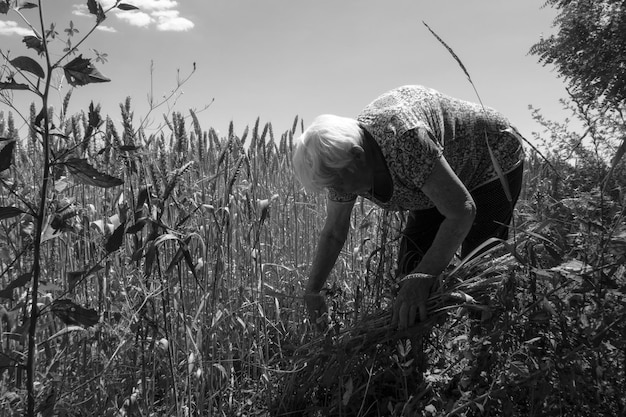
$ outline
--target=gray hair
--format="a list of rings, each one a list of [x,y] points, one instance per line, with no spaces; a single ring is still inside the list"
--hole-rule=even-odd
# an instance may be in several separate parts
[[[331,185],[336,178],[336,170],[346,167],[354,158],[351,151],[354,146],[362,146],[362,131],[358,122],[354,119],[331,115],[319,115],[313,122],[294,143],[293,163],[295,175],[307,191],[318,192]]]

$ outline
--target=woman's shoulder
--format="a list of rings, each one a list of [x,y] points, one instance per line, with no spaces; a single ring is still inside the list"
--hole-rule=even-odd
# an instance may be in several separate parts
[[[417,102],[426,102],[438,97],[442,94],[433,89],[419,85],[405,85],[388,91],[378,96],[366,106],[362,113],[382,111],[392,108],[412,106]]]
[[[409,132],[416,131],[428,130],[427,124],[415,117],[413,113],[402,108],[397,108],[384,113],[369,114],[358,119],[361,124],[366,127],[368,131],[381,146],[383,142],[388,146],[398,145],[402,142]]]
[[[426,123],[425,116],[432,113],[438,111],[442,94],[433,89],[418,85],[405,85],[386,92],[375,99],[365,107],[357,117],[357,120],[363,124],[380,128],[391,126],[396,130],[395,134],[404,134],[407,130],[414,129]]]

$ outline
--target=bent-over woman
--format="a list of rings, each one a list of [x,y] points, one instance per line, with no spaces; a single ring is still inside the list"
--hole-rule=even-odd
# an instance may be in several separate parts
[[[347,238],[352,210],[357,196],[367,198],[384,209],[408,211],[408,221],[402,233],[398,255],[398,278],[403,277],[393,308],[393,324],[405,328],[426,317],[426,301],[437,276],[441,274],[460,246],[463,257],[491,237],[506,239],[515,204],[521,189],[523,165],[523,149],[509,121],[495,110],[448,96],[426,87],[410,85],[392,90],[375,99],[355,119],[329,115],[318,116],[295,143],[293,159],[295,175],[307,190],[315,192],[327,189],[327,217],[320,235],[305,291],[305,302],[313,323],[326,311],[326,303],[320,292]],[[493,159],[504,173],[512,201],[507,196]]]

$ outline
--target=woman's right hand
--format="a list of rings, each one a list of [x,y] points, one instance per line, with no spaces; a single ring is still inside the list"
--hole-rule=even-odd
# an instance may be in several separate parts
[[[310,321],[312,322],[319,331],[324,331],[328,328],[329,322],[328,309],[323,295],[319,293],[309,292],[303,295],[304,300],[308,313]]]
[[[304,291],[304,301],[312,324],[320,331],[324,331],[328,328],[330,321],[324,296],[320,293],[337,259],[346,239],[350,226],[351,213],[355,200],[343,203],[327,200],[327,217],[318,241],[315,255]]]
[[[400,288],[393,305],[392,325],[397,327],[402,330],[412,326],[419,321],[425,321],[427,318],[427,302],[432,288],[437,279],[437,276],[421,273],[412,273],[403,278],[400,283]]]

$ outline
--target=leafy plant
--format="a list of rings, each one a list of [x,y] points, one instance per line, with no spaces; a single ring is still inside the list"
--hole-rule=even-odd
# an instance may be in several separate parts
[[[558,10],[559,14],[554,22],[557,32],[533,45],[529,52],[539,57],[540,64],[554,66],[559,75],[564,78],[568,86],[568,93],[576,106],[575,113],[583,122],[585,133],[580,137],[579,144],[589,135],[597,149],[599,137],[610,138],[609,145],[613,147],[609,157],[610,165],[607,178],[612,174],[626,152],[626,121],[623,116],[626,103],[626,68],[622,58],[626,52],[626,10],[623,2],[606,0],[599,1],[583,0],[549,0],[545,3]],[[610,135],[600,131],[607,127],[611,128]]]
[[[47,30],[44,25],[44,14],[41,0],[36,3],[7,0],[0,1],[0,14],[16,13],[33,32],[22,40],[27,48],[35,50],[41,59],[37,60],[25,55],[13,57],[4,51],[0,51],[4,61],[0,75],[0,90],[4,103],[13,108],[11,92],[33,93],[39,101],[39,107],[29,124],[33,139],[38,142],[36,149],[42,163],[40,168],[37,194],[21,198],[23,207],[3,207],[0,214],[3,219],[12,218],[22,214],[33,219],[34,229],[31,239],[13,261],[24,265],[29,271],[11,282],[2,290],[12,299],[12,291],[27,284],[23,276],[28,276],[31,285],[23,306],[30,309],[27,319],[28,329],[28,345],[25,361],[14,359],[27,371],[27,415],[35,416],[35,399],[37,332],[38,320],[45,310],[39,299],[42,285],[46,280],[45,273],[42,269],[42,254],[45,242],[58,236],[69,216],[60,212],[50,213],[50,204],[55,201],[54,188],[63,171],[67,170],[77,182],[104,188],[115,187],[124,183],[120,178],[98,171],[81,153],[80,149],[86,147],[94,138],[100,126],[101,119],[93,109],[88,132],[78,143],[72,143],[66,135],[55,126],[50,108],[50,92],[54,78],[53,74],[61,70],[71,86],[83,86],[91,83],[111,81],[99,72],[89,59],[79,56],[73,59],[69,59],[106,18],[107,13],[113,9],[130,10],[136,7],[117,1],[105,11],[97,0],[87,0],[88,11],[95,16],[95,22],[87,33],[73,44],[72,40],[80,33],[71,20],[64,31],[66,38],[60,58],[54,60],[55,41],[59,35],[53,22]],[[78,317],[92,311],[66,301],[62,310],[60,300],[51,306],[53,312],[63,315],[67,321],[88,326],[93,323],[93,319],[86,322]],[[11,140],[1,150],[2,170],[6,173],[10,170],[16,142]],[[116,241],[106,243],[107,253],[113,253],[119,246]],[[3,185],[12,193],[17,194],[15,186],[8,183],[8,174]],[[36,11],[33,22],[27,17],[28,11]],[[14,270],[7,268],[2,274],[12,274]],[[45,408],[54,407],[54,399],[47,404]]]

